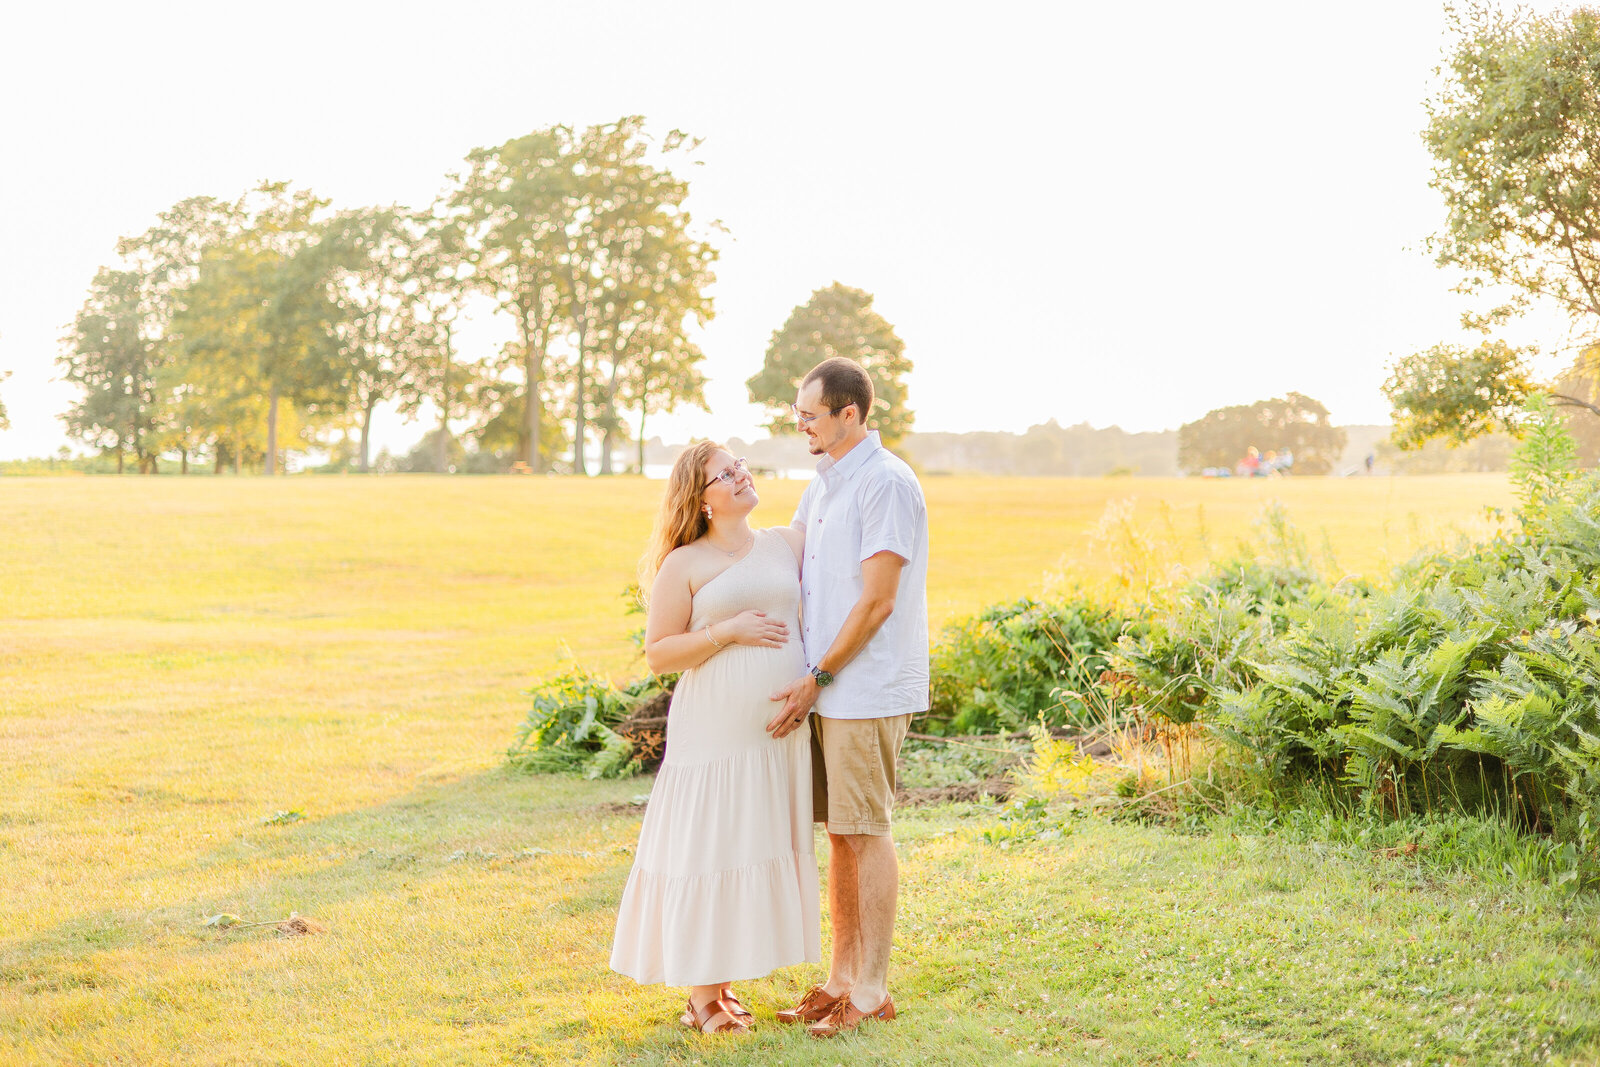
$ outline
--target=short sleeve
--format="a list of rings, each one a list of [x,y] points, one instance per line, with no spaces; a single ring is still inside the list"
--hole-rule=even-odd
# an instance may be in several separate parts
[[[803,533],[807,532],[807,527],[816,479],[809,483],[804,491],[789,525],[791,529],[796,529]]]
[[[923,526],[925,504],[916,486],[892,475],[875,479],[863,485],[860,497],[861,536],[860,559],[864,561],[881,551],[891,551],[905,561],[913,559],[916,553],[918,535]]]

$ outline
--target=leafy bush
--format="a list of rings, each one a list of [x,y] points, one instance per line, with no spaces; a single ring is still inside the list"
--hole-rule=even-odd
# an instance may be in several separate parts
[[[1042,715],[1047,725],[1091,725],[1100,719],[1104,703],[1096,688],[1117,638],[1128,626],[1138,630],[1137,621],[1087,600],[1047,603],[1025,598],[1012,603],[991,607],[977,616],[947,625],[931,655],[931,707],[917,727],[926,732],[951,734],[1009,732],[1024,729]]]
[[[1304,604],[1331,596],[1332,591],[1320,586],[1303,539],[1292,530],[1282,510],[1273,504],[1257,525],[1255,542],[1241,546],[1240,556],[1214,564],[1199,580],[1182,587],[1157,610],[1147,628],[1121,636],[1113,659],[1123,690],[1144,714],[1180,726],[1197,720],[1220,693],[1249,689],[1259,678],[1259,650],[1276,635],[1285,631]]]
[[[532,706],[506,756],[513,767],[535,773],[579,773],[588,778],[626,777],[638,770],[631,742],[614,731],[633,708],[657,695],[661,690],[655,678],[647,678],[618,689],[607,680],[573,665],[568,670],[539,684],[531,692]]]
[[[1286,609],[1287,626],[1267,636],[1259,624],[1234,684],[1217,684],[1221,672],[1212,670],[1193,707],[1225,739],[1243,750],[1277,784],[1336,777],[1369,807],[1394,815],[1441,810],[1500,812],[1536,829],[1553,830],[1592,854],[1600,821],[1600,550],[1600,480],[1562,469],[1572,456],[1548,412],[1533,405],[1515,480],[1522,500],[1515,530],[1456,552],[1434,553],[1397,569],[1384,590],[1364,585],[1308,592]],[[1153,679],[1162,677],[1149,649],[1136,649]]]

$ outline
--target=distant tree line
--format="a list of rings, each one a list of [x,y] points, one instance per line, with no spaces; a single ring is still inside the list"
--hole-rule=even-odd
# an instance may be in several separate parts
[[[599,444],[600,473],[611,473],[614,447],[643,438],[647,416],[703,401],[702,355],[691,335],[714,315],[709,288],[718,252],[685,206],[689,185],[672,171],[697,144],[678,130],[653,139],[637,115],[582,130],[556,125],[471,154],[428,208],[370,207],[339,210],[309,191],[270,181],[229,202],[200,195],[174,204],[144,233],[118,241],[118,264],[99,270],[65,338],[58,364],[83,395],[65,417],[71,436],[150,473],[167,456],[187,467],[202,457],[218,469],[278,471],[287,448],[323,448],[368,470],[373,411],[390,401],[411,418],[430,411],[439,421],[431,440],[445,469],[455,424],[466,424],[478,452],[546,471],[570,449],[572,471],[586,473],[585,443]],[[499,352],[464,358],[456,349],[455,328],[464,306],[484,296],[515,323],[515,336]]]
[[[1172,477],[1176,472],[1174,431],[1130,433],[1115,426],[1097,429],[1085,423],[1064,427],[1052,420],[1028,428],[1025,432],[915,433],[906,438],[902,451],[926,473],[980,473],[996,475],[1088,477],[1128,475]]]

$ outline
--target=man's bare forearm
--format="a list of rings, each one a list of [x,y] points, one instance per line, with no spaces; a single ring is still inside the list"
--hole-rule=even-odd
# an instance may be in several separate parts
[[[893,612],[895,599],[891,596],[870,598],[864,597],[856,603],[842,625],[838,634],[828,649],[814,666],[831,674],[837,674],[857,656],[877,633]]]

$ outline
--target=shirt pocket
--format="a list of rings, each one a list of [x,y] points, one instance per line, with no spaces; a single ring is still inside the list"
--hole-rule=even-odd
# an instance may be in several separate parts
[[[839,508],[824,516],[817,531],[818,540],[816,563],[822,575],[830,581],[859,581],[861,570],[860,551],[862,534],[860,517],[853,508]]]

